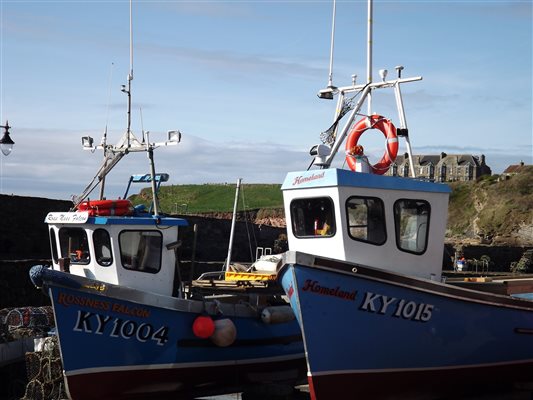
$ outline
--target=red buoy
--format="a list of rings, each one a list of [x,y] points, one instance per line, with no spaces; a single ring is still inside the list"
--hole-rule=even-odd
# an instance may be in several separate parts
[[[192,329],[195,336],[197,337],[206,339],[213,335],[215,331],[215,325],[211,317],[202,315],[200,315],[194,320]]]

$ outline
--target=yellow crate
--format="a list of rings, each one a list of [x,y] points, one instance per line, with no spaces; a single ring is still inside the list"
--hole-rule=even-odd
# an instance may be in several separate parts
[[[225,281],[255,281],[276,280],[276,274],[265,273],[253,272],[238,272],[227,271],[225,274]]]
[[[468,277],[463,279],[466,282],[492,282],[492,278],[488,277]]]

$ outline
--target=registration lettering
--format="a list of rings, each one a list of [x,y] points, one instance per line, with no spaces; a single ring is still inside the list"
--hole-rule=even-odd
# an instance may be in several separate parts
[[[156,329],[152,324],[145,322],[140,323],[133,320],[119,318],[81,310],[77,310],[77,319],[72,331],[100,335],[107,335],[114,338],[133,339],[142,342],[154,341],[157,345],[162,346],[168,341],[168,334],[169,328],[166,326],[162,326]]]
[[[305,280],[302,291],[323,296],[328,296],[355,302],[359,310],[366,312],[414,321],[423,322],[429,321],[432,317],[434,305],[385,295],[379,293],[369,292],[359,293],[356,289],[337,286],[334,287],[323,285],[318,280]]]
[[[418,303],[414,301],[409,301],[405,299],[400,299],[379,294],[378,293],[366,292],[359,310],[410,320],[423,322],[427,322],[431,319],[434,306],[433,304]]]

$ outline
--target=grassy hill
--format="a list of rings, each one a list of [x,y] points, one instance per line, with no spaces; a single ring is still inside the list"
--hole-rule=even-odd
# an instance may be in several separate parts
[[[205,184],[203,185],[182,185],[162,186],[159,193],[161,209],[168,213],[201,213],[224,212],[232,212],[234,204],[236,184]],[[243,184],[241,187],[241,194],[238,206],[239,209],[243,209],[242,201],[244,196],[244,201],[247,209],[262,209],[279,208],[283,206],[282,196],[279,184]],[[149,205],[152,197],[150,188],[145,188],[139,194],[130,197],[134,204],[142,204]]]
[[[493,239],[504,238],[508,241],[533,243],[533,167],[527,167],[519,174],[508,179],[502,179],[496,175],[484,178],[475,182],[454,182],[449,184],[452,189],[450,199],[447,237],[459,240],[471,239],[491,242]],[[235,184],[205,184],[203,185],[185,185],[163,186],[160,192],[160,203],[163,211],[169,213],[219,213],[232,212],[235,193]],[[258,216],[266,217],[269,213],[279,218],[283,202],[279,184],[243,184],[242,191],[247,210],[260,209]],[[149,204],[151,200],[151,191],[147,188],[130,198],[136,204]],[[239,203],[239,209],[243,209],[242,197]]]

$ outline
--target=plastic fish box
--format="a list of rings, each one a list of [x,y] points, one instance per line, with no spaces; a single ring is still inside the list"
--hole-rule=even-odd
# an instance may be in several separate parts
[[[257,281],[276,280],[276,274],[269,273],[251,272],[237,272],[227,271],[225,274],[225,281]]]

